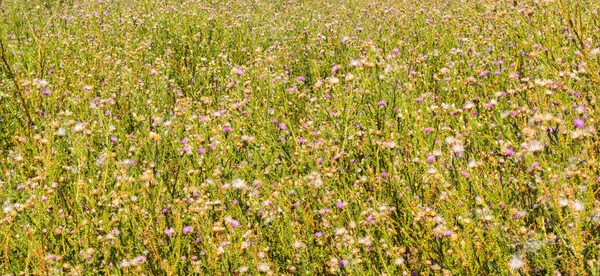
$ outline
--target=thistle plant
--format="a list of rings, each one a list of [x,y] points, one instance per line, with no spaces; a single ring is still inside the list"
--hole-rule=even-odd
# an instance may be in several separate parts
[[[16,1],[0,1],[0,269],[5,275],[189,275],[598,275],[600,252],[599,152],[598,127],[600,68],[599,2],[583,0],[495,1],[485,0],[453,1],[329,0],[325,1],[117,0]]]

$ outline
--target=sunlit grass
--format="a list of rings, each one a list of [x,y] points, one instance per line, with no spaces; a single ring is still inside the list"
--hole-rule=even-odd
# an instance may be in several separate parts
[[[374,1],[152,1],[30,1],[0,0],[0,172],[0,200],[4,206],[0,222],[0,270],[5,274],[71,274],[228,275],[232,274],[373,275],[599,275],[600,218],[597,117],[600,74],[600,30],[597,1]]]

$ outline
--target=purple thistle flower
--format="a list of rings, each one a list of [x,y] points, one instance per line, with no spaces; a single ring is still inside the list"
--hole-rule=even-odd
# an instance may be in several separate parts
[[[575,124],[573,125],[577,128],[583,128],[585,124],[583,120],[578,118],[579,119],[575,119],[573,124]]]
[[[334,65],[332,69],[332,73],[337,73],[339,69],[339,66],[338,65]]]
[[[435,161],[436,160],[435,156],[431,155],[430,154],[427,158],[427,162],[431,163]]]
[[[347,205],[342,202],[343,201],[338,201],[336,205],[339,209],[342,209]]]
[[[165,234],[170,237],[175,231],[173,228],[169,228],[167,229],[166,229],[162,232]]]
[[[182,229],[183,234],[185,234],[189,233],[193,231],[193,228],[191,226],[187,226],[183,228],[183,231]]]

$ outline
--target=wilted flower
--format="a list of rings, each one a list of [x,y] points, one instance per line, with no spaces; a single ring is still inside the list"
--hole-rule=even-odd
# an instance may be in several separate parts
[[[65,136],[66,136],[66,130],[62,128],[59,128],[55,134],[55,135],[60,137]]]
[[[514,254],[508,264],[511,270],[517,270],[521,268],[525,265],[525,263],[522,259],[522,258]]]
[[[266,273],[270,272],[270,266],[266,263],[260,263],[257,267],[257,271],[261,273]]]
[[[246,182],[243,180],[239,178],[233,179],[231,187],[235,189],[242,189],[246,188]]]
[[[539,152],[543,150],[544,148],[544,147],[540,142],[536,140],[533,140],[526,145],[527,150],[531,153]]]
[[[85,128],[83,124],[82,123],[78,123],[72,128],[72,132],[77,133],[77,132],[81,132],[86,129]]]

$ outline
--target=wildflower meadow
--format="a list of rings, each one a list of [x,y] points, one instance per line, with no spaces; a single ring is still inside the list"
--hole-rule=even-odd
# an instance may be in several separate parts
[[[600,2],[596,0],[246,0],[0,0],[0,275],[600,275],[600,141],[597,133],[600,89]]]

